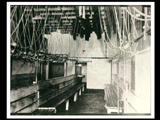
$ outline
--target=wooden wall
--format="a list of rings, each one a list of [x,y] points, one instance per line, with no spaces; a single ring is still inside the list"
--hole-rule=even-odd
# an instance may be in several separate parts
[[[11,77],[10,81],[11,89],[16,89],[22,87],[29,86],[27,85],[31,85],[34,83],[32,82],[36,80],[35,66],[35,62],[26,61],[24,60],[12,59],[11,68]]]
[[[11,71],[12,75],[21,74],[35,73],[35,64],[36,63],[22,60],[19,60],[13,59],[11,65],[13,66],[11,68],[13,69]]]
[[[15,90],[11,90],[10,93],[10,113],[16,114],[17,113],[30,113],[34,111],[40,106],[45,103],[49,100],[62,93],[67,90],[73,86],[77,83],[76,75],[69,75],[71,76],[63,77],[59,77],[51,79],[44,81],[40,81],[36,84],[34,84],[30,86],[20,88]]]

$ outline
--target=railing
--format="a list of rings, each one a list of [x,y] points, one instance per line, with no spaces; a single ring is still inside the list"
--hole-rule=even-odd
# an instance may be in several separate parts
[[[16,90],[11,90],[10,95],[10,112],[11,114],[24,113],[30,113],[36,110],[40,106],[62,93],[64,92],[73,86],[77,83],[76,75],[69,75],[71,76],[63,77],[59,77],[51,79],[45,81],[41,81],[37,83],[27,87],[23,87]]]

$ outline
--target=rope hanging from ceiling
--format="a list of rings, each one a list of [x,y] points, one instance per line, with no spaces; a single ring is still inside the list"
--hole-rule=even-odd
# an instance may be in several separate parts
[[[46,22],[48,17],[46,14],[44,21],[43,19],[39,19],[34,23],[33,21],[32,23],[30,22],[34,20],[31,18],[33,18],[40,14],[39,13],[34,11],[34,7],[32,6],[14,6],[14,9],[12,9],[11,14],[11,23],[12,21],[11,28],[15,28],[13,29],[11,29],[11,36],[10,34],[11,42],[11,55],[12,57],[21,58],[25,59],[38,60],[42,58],[46,58],[46,54],[40,54],[44,52],[45,52],[47,45],[46,41],[47,41],[43,36],[43,35],[45,32]],[[46,7],[46,13],[48,12]],[[37,7],[38,9],[38,6]]]
[[[113,27],[117,28],[116,32],[117,31],[118,38],[119,38],[121,42],[125,43],[124,40],[125,42],[124,30],[126,31],[127,35],[127,39],[129,42],[125,45],[130,44],[127,46],[130,46],[132,43],[135,43],[133,39],[131,41],[130,39],[130,35],[129,31],[130,27],[130,23],[128,24],[126,20],[126,17],[127,15],[130,16],[131,20],[133,24],[133,28],[135,32],[137,37],[138,37],[138,35],[135,25],[135,19],[137,19],[143,21],[144,21],[144,19],[140,19],[134,15],[130,13],[132,12],[128,11],[130,10],[129,6],[127,11],[125,7],[123,13],[124,14],[123,19],[124,17],[123,22],[123,28],[122,30],[124,31],[121,31],[119,22],[116,8],[115,7],[113,8],[114,12],[113,11],[114,19],[116,20],[114,20],[116,24],[115,25],[117,25]],[[120,51],[126,53],[130,53],[128,54],[134,55],[136,51],[137,45],[138,47],[138,42],[136,43],[135,48],[132,52],[131,47],[128,48],[130,48],[130,50],[126,50],[122,48],[124,47],[122,46],[127,47],[123,44],[121,44],[121,46],[114,45],[111,40],[111,37],[110,37],[108,32],[110,31],[106,28],[110,27],[111,28],[110,24],[109,26],[110,20],[110,19],[107,19],[105,22],[104,18],[104,16],[102,19],[104,24],[103,28],[104,27],[105,34],[109,42],[106,42],[104,43],[108,45],[106,46],[113,51],[113,50],[115,51],[116,50],[118,54],[118,50],[120,53]],[[107,18],[109,17],[109,15],[107,11],[110,11],[108,10],[106,11],[105,11]],[[109,44],[108,43],[110,43],[110,45],[114,48],[109,47]],[[140,13],[141,15],[145,15],[146,14]],[[135,11],[139,13],[138,9],[137,11],[136,9]],[[145,17],[151,17],[147,15],[146,15]],[[151,20],[149,19],[145,20],[147,21]],[[113,28],[113,32],[115,33],[114,30]],[[120,34],[123,33],[122,35]],[[111,18],[113,18],[112,16]],[[113,25],[115,24],[111,24]],[[110,15],[111,17],[111,14]]]
[[[125,52],[130,54],[134,54],[136,50],[138,43],[136,43],[136,47],[133,51],[130,46],[135,41],[132,39],[130,39],[130,33],[131,29],[130,25],[132,21],[133,29],[135,32],[135,37],[139,37],[136,29],[135,20],[144,21],[147,29],[149,27],[147,23],[147,21],[151,20],[149,15],[144,14],[135,8],[133,6],[132,10],[145,17],[145,19],[140,18],[136,16],[136,15],[132,13],[130,7],[126,8],[123,9],[124,15],[125,16],[122,22],[123,22],[123,28],[124,29],[120,28],[120,22],[118,18],[118,14],[117,9],[114,8],[116,7],[104,7],[105,14],[106,18],[106,20],[101,16],[100,11],[97,6],[91,6],[93,7],[89,7],[90,15],[86,15],[85,18],[83,13],[82,16],[77,16],[75,20],[72,24],[73,24],[73,32],[72,30],[73,39],[76,40],[77,36],[79,36],[83,39],[85,35],[85,41],[89,41],[90,36],[93,30],[96,34],[99,40],[102,36],[102,32],[104,29],[105,33],[105,37],[108,42],[102,43],[103,44],[111,45],[113,48],[109,47],[114,50],[117,49],[121,51],[121,52]],[[42,36],[47,32],[46,28],[46,24],[48,19],[49,12],[47,6],[44,8],[46,9],[45,14],[48,13],[45,17],[46,18],[41,19],[41,14],[37,11],[34,10],[35,6],[13,6],[12,10],[11,11],[11,32],[10,36],[11,40],[11,55],[16,56],[17,53],[19,57],[20,55],[24,58],[28,58],[34,56],[33,58],[36,59],[40,58],[40,54],[38,54],[38,52],[42,52],[43,53],[47,48],[47,40]],[[115,33],[117,32],[118,38],[120,41],[120,46],[118,45],[114,45],[112,41],[111,40],[112,30],[114,34]],[[59,48],[63,46],[66,51],[67,47],[61,37],[60,39],[59,37],[60,44],[56,43],[57,44]],[[62,18],[62,13],[60,17],[59,15],[57,30],[59,29],[59,27],[63,25],[61,18]],[[124,47],[128,42],[130,50],[128,49],[124,49]],[[90,20],[91,18],[93,22],[93,27],[91,27]],[[49,30],[50,34],[52,32],[51,25]],[[55,14],[54,17],[53,21],[57,20],[56,19]],[[101,19],[103,19],[103,21],[104,25],[102,25]],[[146,35],[145,34],[147,30],[144,30],[144,36]],[[32,19],[37,17],[38,18],[39,15],[39,19]],[[37,10],[41,7],[37,6]],[[126,20],[130,17],[130,21]],[[74,51],[77,48],[73,48]],[[83,6],[83,10],[84,12],[84,8]],[[95,13],[92,15],[91,13]],[[68,20],[68,16],[67,14],[67,18]],[[68,29],[66,26],[66,30]],[[74,54],[78,54],[78,52],[76,53]],[[66,16],[65,12],[64,15]],[[79,44],[76,45],[79,46]]]

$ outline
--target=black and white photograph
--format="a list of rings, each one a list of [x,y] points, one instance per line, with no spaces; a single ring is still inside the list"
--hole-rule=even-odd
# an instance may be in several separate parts
[[[7,2],[7,62],[7,117],[10,118],[107,118],[154,118],[154,61],[154,36],[155,2]]]

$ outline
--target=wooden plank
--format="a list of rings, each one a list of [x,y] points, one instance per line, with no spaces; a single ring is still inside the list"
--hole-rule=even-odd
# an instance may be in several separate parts
[[[12,75],[11,78],[11,90],[12,90],[15,89],[13,90],[23,87],[28,86],[33,84],[33,80],[34,82],[36,77],[35,73],[30,73],[28,74],[20,74]]]
[[[11,76],[11,80],[24,79],[31,78],[35,78],[36,76],[36,74],[34,73],[28,73],[30,74],[27,73],[25,74],[19,74],[13,75]]]
[[[108,84],[106,95],[107,98],[106,101],[108,107],[117,107],[117,96],[115,92],[112,84],[110,84],[109,86]]]
[[[50,89],[49,91],[45,92],[45,93],[40,95],[39,100],[39,104],[41,104],[48,101],[48,99],[49,99],[55,95],[56,95],[56,90],[54,89]],[[40,93],[41,93],[41,92],[40,91]]]
[[[48,101],[45,101],[39,105],[42,107],[43,105],[43,107],[47,107],[46,106],[50,100],[51,100],[57,96],[61,94],[72,87],[72,86],[76,84],[74,83],[75,84],[71,84],[69,85],[60,89],[56,91],[56,93],[51,96],[51,97],[46,100]]]
[[[38,84],[36,84],[26,87],[20,88],[16,90],[11,90],[10,93],[10,102],[12,102],[23,97],[27,96],[36,92],[37,92],[37,91],[39,88]]]
[[[82,85],[78,85],[74,86],[75,84],[72,85],[75,87],[72,87],[68,90],[64,92],[64,93],[59,95],[53,99],[52,99],[46,103],[40,106],[43,107],[56,107],[62,103],[72,95],[76,93],[78,89],[79,89],[83,86]]]
[[[111,85],[111,95],[110,96],[112,104],[111,105],[112,107],[116,107],[117,100],[117,96],[115,92],[112,84]]]
[[[111,107],[112,106],[111,93],[111,86],[110,84],[108,88],[108,93],[107,100],[108,102],[107,101],[107,106]]]
[[[10,106],[10,112],[13,113],[17,112],[18,110],[20,113],[21,109],[26,108],[27,108],[28,104],[29,105],[33,106],[31,104],[38,100],[37,94],[33,94],[32,96],[27,97],[23,99],[21,99],[17,101],[10,104],[11,108]],[[33,108],[29,107],[31,108],[26,109],[27,111],[26,112],[30,111],[28,112],[31,112]],[[36,107],[35,109],[37,109]],[[22,111],[24,111],[23,109]]]

